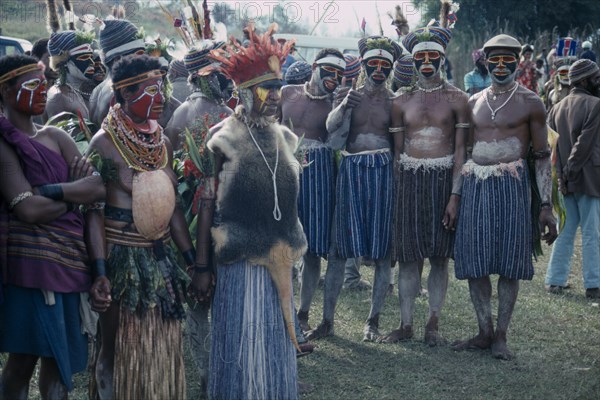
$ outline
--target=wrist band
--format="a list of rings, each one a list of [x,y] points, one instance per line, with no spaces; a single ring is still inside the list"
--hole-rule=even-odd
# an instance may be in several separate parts
[[[182,251],[182,255],[186,265],[194,265],[196,257],[196,253],[194,249],[193,248],[183,252]]]
[[[105,259],[95,259],[93,263],[92,270],[92,274],[94,278],[100,277],[102,276],[106,276],[106,270]]]
[[[8,210],[11,211],[21,202],[29,197],[33,196],[33,194],[31,191],[27,191],[19,194],[13,198],[10,202],[8,206]]]
[[[49,184],[43,185],[38,187],[39,194],[44,197],[49,198],[53,200],[59,200],[57,201],[63,200],[64,196],[63,190],[61,184]]]
[[[193,269],[195,273],[199,273],[212,272],[212,267],[209,265],[200,266],[202,265],[200,264],[195,264],[194,268]]]

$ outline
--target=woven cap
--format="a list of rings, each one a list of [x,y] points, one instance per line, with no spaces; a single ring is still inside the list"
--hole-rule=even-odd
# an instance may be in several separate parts
[[[476,49],[470,54],[472,55],[472,59],[474,64],[481,59],[485,57],[485,51],[484,53],[483,49]]]
[[[211,50],[222,48],[225,46],[225,42],[216,42],[209,40],[203,42],[201,47],[197,48],[191,48],[188,52],[184,57],[184,62],[185,67],[190,74],[192,74],[212,64],[214,61],[208,57]]]
[[[360,58],[354,55],[350,54],[344,54],[344,58],[346,62],[346,68],[345,66],[344,76],[348,79],[355,79],[359,75],[361,68]]]
[[[585,59],[581,59],[572,64],[569,70],[568,77],[569,75],[570,84],[572,85],[585,79],[593,75],[600,70],[597,64],[591,60]]]
[[[401,87],[410,86],[412,83],[412,79],[414,74],[413,61],[413,56],[406,54],[396,61],[394,68],[394,79],[397,87]]]
[[[120,19],[116,19],[112,20],[104,20],[104,27],[100,33],[100,45],[105,56],[104,63],[110,63],[115,57],[133,53],[140,49],[144,49],[145,47],[143,40],[138,39],[138,28],[129,21]],[[123,51],[114,51],[123,46],[134,41],[139,40],[139,47],[123,49]]]
[[[312,73],[312,68],[307,62],[300,60],[301,61],[296,61],[289,66],[284,77],[284,78],[288,83],[295,82],[304,82],[309,80]]]
[[[187,77],[189,74],[182,60],[174,60],[176,59],[172,60],[169,66],[169,70],[170,78],[175,79],[179,77]]]
[[[48,52],[50,56],[56,56],[75,47],[76,47],[76,31],[65,31],[58,33],[52,33],[52,34],[48,42]]]
[[[445,50],[452,36],[452,32],[448,29],[441,26],[436,22],[436,24],[417,29],[405,36],[402,42],[403,46],[413,55],[419,51],[429,50],[438,51],[445,55]]]

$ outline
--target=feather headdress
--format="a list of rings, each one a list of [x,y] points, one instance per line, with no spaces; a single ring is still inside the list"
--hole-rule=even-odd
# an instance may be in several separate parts
[[[396,5],[395,8],[395,15],[392,15],[392,13],[388,11],[388,15],[392,20],[391,25],[395,25],[398,35],[400,35],[404,28],[408,30],[409,26],[408,21],[404,15],[402,11],[402,7],[400,5]]]
[[[294,40],[288,41],[282,45],[273,39],[272,35],[277,30],[277,24],[272,24],[264,35],[256,35],[253,22],[247,28],[249,39],[249,47],[243,47],[232,37],[232,44],[223,49],[212,50],[209,57],[221,64],[220,69],[228,78],[234,81],[239,90],[270,81],[282,81],[281,67],[295,42]]]

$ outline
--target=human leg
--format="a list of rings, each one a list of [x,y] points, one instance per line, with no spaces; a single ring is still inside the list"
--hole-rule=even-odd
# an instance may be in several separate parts
[[[119,304],[112,304],[106,312],[100,314],[100,326],[102,341],[96,364],[95,371],[96,383],[99,399],[104,400],[113,399],[114,394],[113,387],[114,370],[115,344],[116,334],[119,318]]]
[[[200,389],[200,398],[207,398],[208,371],[210,340],[210,328],[208,319],[209,307],[207,304],[199,304],[189,307],[187,312],[186,319],[187,325],[186,330],[188,341],[194,362],[198,372]]]
[[[444,340],[440,337],[439,332],[438,325],[441,309],[445,301],[448,283],[448,258],[430,258],[431,269],[428,280],[429,304],[429,318],[425,328],[425,343],[431,346],[444,343]]]
[[[545,284],[549,286],[563,287],[567,285],[568,278],[571,268],[571,259],[573,254],[573,250],[575,237],[580,220],[580,215],[575,196],[571,194],[564,197],[566,209],[566,218],[564,226],[553,246],[545,280]]]
[[[401,315],[401,323],[398,329],[394,330],[389,334],[379,340],[384,343],[393,343],[412,338],[413,334],[413,330],[412,325],[414,310],[415,299],[419,290],[419,276],[418,267],[419,261],[413,262],[399,263],[398,286],[399,299]]]
[[[383,259],[375,260],[375,277],[372,292],[370,313],[363,331],[364,333],[363,341],[372,341],[377,339],[380,335],[378,328],[379,326],[379,314],[384,304],[386,295],[390,282],[390,278],[391,262],[389,254],[387,257]]]
[[[312,328],[308,325],[309,311],[315,291],[317,287],[321,272],[320,257],[307,252],[303,258],[303,264],[300,277],[300,307],[297,315],[299,320],[301,331],[308,331]]]
[[[600,288],[600,198],[590,196],[582,194],[577,196],[577,201],[581,217],[581,221],[583,260],[583,272],[584,288],[589,289]]]
[[[478,349],[487,349],[491,347],[494,333],[491,306],[491,296],[492,288],[489,276],[473,279],[469,279],[469,288],[471,299],[475,309],[479,327],[479,332],[475,337],[465,340],[457,341],[452,344],[452,348],[455,350]]]
[[[3,368],[0,378],[0,400],[27,400],[29,391],[29,384],[39,356],[24,354],[10,353],[6,364]]]
[[[351,289],[364,290],[371,289],[371,285],[367,282],[361,279],[361,275],[359,269],[362,263],[362,257],[358,257],[356,258],[351,258],[347,259],[345,266],[344,282],[343,287],[345,289]]]
[[[42,399],[50,399],[55,400],[68,398],[68,392],[66,386],[62,383],[60,373],[56,361],[52,358],[43,357],[41,360],[41,364],[39,380],[39,386]]]
[[[498,315],[495,334],[492,344],[492,355],[496,358],[507,360],[511,359],[512,355],[507,346],[507,332],[513,313],[519,290],[519,280],[512,279],[508,279],[504,277],[500,277],[498,281]]]

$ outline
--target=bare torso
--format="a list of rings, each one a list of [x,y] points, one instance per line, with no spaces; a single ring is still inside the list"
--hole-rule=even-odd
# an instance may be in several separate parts
[[[62,112],[69,112],[75,114],[79,111],[85,119],[89,119],[89,114],[87,104],[81,95],[76,92],[68,85],[56,86],[56,85],[48,90],[45,114],[45,120],[47,120]]]
[[[300,137],[304,136],[304,139],[317,140],[325,143],[327,137],[327,132],[325,123],[328,115],[332,108],[331,96],[325,99],[310,99],[304,92],[303,85],[289,85],[282,88],[281,105],[281,123],[291,129],[294,133]]]
[[[384,87],[379,88],[372,93],[367,93],[363,87],[358,90],[362,95],[361,102],[352,111],[352,117],[346,149],[349,153],[356,153],[364,151],[392,148],[392,137],[389,132],[389,128],[391,121],[391,102],[392,93]]]

